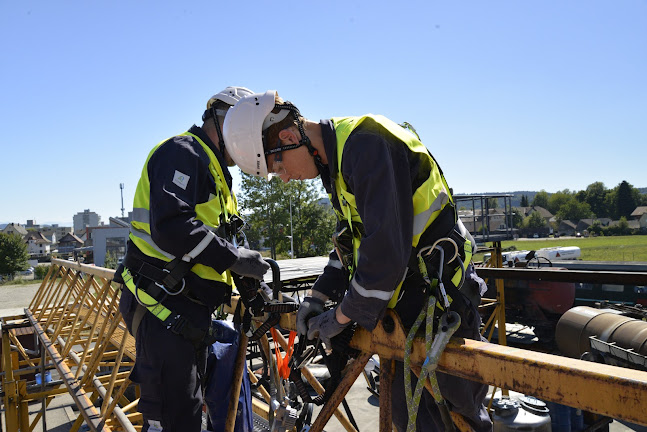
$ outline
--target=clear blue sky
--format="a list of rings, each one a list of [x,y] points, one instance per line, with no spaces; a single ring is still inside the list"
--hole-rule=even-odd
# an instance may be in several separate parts
[[[145,159],[153,145],[198,123],[208,97],[228,85],[244,85],[256,91],[275,89],[311,119],[375,113],[412,123],[437,159],[456,193],[506,192],[516,190],[579,190],[598,180],[610,188],[625,180],[637,187],[647,187],[647,4],[646,0],[424,1],[312,1],[290,2],[244,1],[4,1],[0,2],[0,123],[2,135],[0,158],[0,222],[72,223],[72,215],[87,208],[98,213],[104,221],[121,213],[119,183],[124,183],[125,211],[131,210],[133,194]]]

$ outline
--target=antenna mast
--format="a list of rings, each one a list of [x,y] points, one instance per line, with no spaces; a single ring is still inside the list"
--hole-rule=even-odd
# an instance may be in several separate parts
[[[123,202],[123,195],[124,183],[120,183],[121,197],[121,214],[122,218],[125,216],[124,213],[125,210]]]

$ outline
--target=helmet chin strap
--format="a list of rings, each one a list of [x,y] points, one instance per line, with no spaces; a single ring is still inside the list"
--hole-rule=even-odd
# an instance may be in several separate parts
[[[217,118],[217,114],[212,104],[211,111],[211,115],[213,118],[214,123],[219,139],[218,148],[224,159],[225,155],[224,151],[225,149],[225,145],[223,135]]]
[[[289,101],[284,104],[277,104],[274,108],[286,109],[286,108],[292,111],[295,117],[297,124],[298,129],[302,138],[299,141],[299,146],[302,145],[306,146],[310,154],[313,158],[316,166],[320,175],[321,175],[325,168],[325,166],[318,151],[312,144],[310,138],[306,135],[303,123],[300,119],[301,117],[300,113],[297,107],[290,103]]]

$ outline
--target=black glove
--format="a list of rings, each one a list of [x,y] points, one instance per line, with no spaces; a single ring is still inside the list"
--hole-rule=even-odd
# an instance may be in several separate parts
[[[265,273],[269,270],[270,266],[268,263],[263,260],[261,255],[259,252],[244,248],[238,248],[239,257],[229,269],[233,272],[244,277],[250,277],[255,279],[262,280]]]
[[[310,297],[305,297],[303,301],[300,305],[297,314],[297,321],[296,325],[298,335],[306,335],[308,330],[308,320],[324,312],[324,301],[318,298]]]
[[[308,330],[307,337],[312,340],[318,338],[325,344],[327,348],[331,348],[330,339],[340,333],[353,322],[351,321],[345,324],[339,323],[336,318],[336,308],[333,308],[313,318],[308,321]]]

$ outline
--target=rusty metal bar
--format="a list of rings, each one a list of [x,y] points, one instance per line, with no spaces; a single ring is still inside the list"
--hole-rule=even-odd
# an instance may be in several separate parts
[[[640,371],[595,363],[475,341],[465,340],[464,343],[453,341],[449,343],[439,364],[439,370],[476,381],[483,382],[529,394],[547,400],[647,426],[647,414],[644,409],[644,402],[647,398],[647,372]]]
[[[476,271],[478,275],[484,278],[522,280],[534,280],[564,282],[580,282],[604,284],[631,285],[647,285],[647,272],[596,271],[568,270],[561,270],[553,268],[539,268],[535,269],[523,268],[501,268],[477,267]]]
[[[448,345],[440,359],[439,371],[531,395],[551,401],[647,426],[647,413],[644,409],[644,402],[647,398],[647,372],[622,368],[482,342],[454,338]],[[377,353],[380,357],[403,361],[405,334],[398,317],[390,310],[371,333],[359,327],[349,346],[365,352]],[[424,340],[418,337],[414,342],[411,359],[412,365],[421,365],[425,357]],[[295,318],[292,314],[281,318],[281,328],[295,329]]]
[[[392,417],[392,403],[391,392],[395,369],[395,360],[380,358],[380,383],[379,404],[380,408],[379,413],[379,432],[390,432],[393,430]]]

